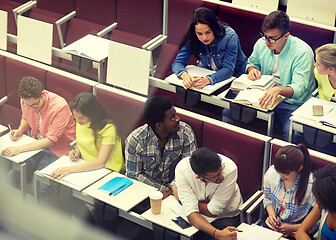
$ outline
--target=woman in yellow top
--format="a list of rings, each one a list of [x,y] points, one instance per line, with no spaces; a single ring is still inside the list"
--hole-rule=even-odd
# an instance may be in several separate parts
[[[321,99],[330,101],[333,95],[335,97],[336,89],[336,44],[325,44],[315,50],[316,56],[316,61],[314,65],[315,67],[314,73],[316,78],[318,82],[318,86],[319,98]]]
[[[74,149],[69,152],[69,156],[72,161],[76,161],[80,158],[88,162],[85,163],[68,167],[62,167],[55,170],[50,176],[56,179],[59,179],[71,173],[76,172],[89,171],[105,167],[117,172],[124,172],[124,160],[122,151],[120,135],[118,131],[114,120],[108,112],[104,109],[95,96],[88,92],[84,92],[77,95],[69,105],[76,121],[76,145]]]

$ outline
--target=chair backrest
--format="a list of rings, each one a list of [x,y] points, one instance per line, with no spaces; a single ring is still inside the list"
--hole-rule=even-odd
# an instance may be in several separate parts
[[[190,125],[194,132],[196,137],[197,145],[198,147],[202,147],[203,133],[203,127],[204,123],[203,121],[196,118],[191,117],[182,113],[185,110],[179,109],[176,111],[180,111],[182,112],[178,112],[178,115],[182,121]]]
[[[93,3],[92,0],[75,0],[76,12],[76,16],[77,18],[92,22],[98,24],[106,26],[110,25],[115,22],[116,22],[116,12],[117,0],[95,0]]]
[[[45,87],[46,79],[46,70],[30,65],[14,59],[8,58],[6,58],[5,63],[5,79],[6,83],[8,100],[8,104],[20,108],[20,99],[17,93],[18,88],[20,80],[24,77],[27,76],[31,76],[36,78],[41,81],[44,87]]]
[[[16,8],[22,4],[17,2],[6,0],[0,0],[0,10],[6,11],[8,13],[7,32],[14,35],[17,35],[17,28],[16,23],[14,17],[13,11],[12,10]]]
[[[29,17],[31,18],[45,22],[52,24],[53,24],[53,46],[59,48],[61,48],[61,46],[58,34],[57,28],[55,22],[63,17],[65,15],[55,12],[51,12],[53,11],[37,8],[33,8],[30,10]],[[61,27],[61,31],[63,35],[64,36],[66,32],[66,24],[62,24]]]
[[[116,27],[120,30],[147,37],[152,38],[162,33],[162,22],[163,4],[163,0],[148,0],[144,1],[134,0],[128,0],[126,1],[122,0],[117,2],[117,20],[118,26]]]
[[[134,99],[124,95],[118,94],[118,90],[112,88],[105,85],[98,84],[97,87],[97,93],[96,95],[98,99],[102,104],[110,113],[119,125],[121,129],[122,135],[124,138],[128,136],[128,134],[136,128],[144,123],[143,117],[142,113],[144,105],[144,101]]]
[[[52,0],[38,0],[38,2],[37,7],[43,9],[51,11],[65,15],[75,10],[75,0],[56,0],[58,1]]]
[[[6,126],[9,124],[13,129],[17,129],[19,127],[21,118],[21,109],[10,105],[6,103],[1,105],[0,106],[0,123],[5,126]]]
[[[266,160],[266,153],[268,153],[269,141],[271,139],[266,137],[267,141],[259,139],[230,129],[236,127],[232,126],[223,127],[224,124],[212,124],[205,121],[203,129],[203,141],[202,146],[209,148],[228,157],[235,162],[238,168],[238,183],[244,200],[246,200],[253,195],[256,191],[261,189],[264,164]],[[242,129],[242,132],[247,131]]]
[[[256,41],[260,38],[260,34],[262,23],[265,17],[265,15],[260,14],[242,10],[228,7],[226,6],[221,6],[220,5],[218,19],[224,23],[226,23],[234,29],[237,34],[239,38],[242,49],[245,55],[249,57],[253,50],[253,47]]]
[[[92,85],[69,78],[55,73],[49,72],[47,72],[46,83],[46,90],[50,91],[59,95],[63,97],[68,103],[73,100],[75,96],[82,92],[88,92],[92,93]]]
[[[1,55],[0,56],[0,87],[1,85],[0,92],[0,98],[4,97],[7,94],[6,89],[5,72],[5,57]]]

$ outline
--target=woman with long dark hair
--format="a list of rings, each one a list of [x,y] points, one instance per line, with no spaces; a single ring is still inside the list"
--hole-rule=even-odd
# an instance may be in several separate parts
[[[311,163],[310,156],[307,149],[303,144],[296,145],[298,146],[291,145],[280,148],[273,161],[274,165],[269,168],[264,177],[264,195],[265,193],[264,203],[268,216],[265,222],[265,226],[289,236],[293,236],[299,227],[301,223],[311,210],[315,203],[312,191],[313,178],[311,172]]]
[[[71,173],[76,172],[88,171],[105,167],[114,171],[120,172],[124,172],[124,161],[121,144],[120,134],[114,120],[108,112],[104,109],[95,96],[88,92],[84,92],[77,95],[69,105],[76,120],[76,144],[74,150],[69,152],[69,156],[72,161],[76,161],[79,157],[88,162],[85,163],[68,167],[57,168],[50,176],[54,178],[59,179]]]
[[[172,69],[177,76],[183,79],[183,85],[185,88],[189,88],[193,87],[202,88],[208,84],[214,84],[229,78],[232,76],[238,77],[245,72],[246,62],[246,57],[242,51],[238,37],[234,30],[228,26],[220,23],[217,19],[213,11],[207,8],[201,7],[193,11],[188,30],[184,40],[183,45],[172,65]],[[204,77],[202,77],[189,75],[185,67],[193,54],[199,61],[200,66],[217,72]]]

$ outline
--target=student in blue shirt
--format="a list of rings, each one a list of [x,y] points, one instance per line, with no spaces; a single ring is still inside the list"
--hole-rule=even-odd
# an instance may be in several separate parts
[[[207,8],[201,7],[193,11],[188,31],[185,37],[182,47],[172,65],[172,69],[177,76],[183,79],[183,85],[186,89],[191,87],[202,88],[209,84],[214,84],[220,82],[233,76],[237,77],[244,73],[246,64],[246,57],[242,51],[238,37],[234,30],[228,26],[224,25],[217,21],[217,19],[213,11]],[[196,76],[190,76],[185,67],[193,54],[199,61],[199,66],[209,69],[217,72],[204,77]]]
[[[318,237],[318,240],[332,240],[336,239],[336,165],[331,165],[322,168],[314,172],[313,194],[316,199],[316,203],[313,209],[310,213],[305,219],[298,230],[295,236],[296,240],[310,240],[308,233],[313,226],[320,220],[320,225]]]
[[[279,79],[278,85],[268,90],[259,101],[262,108],[273,104],[277,96],[281,95],[287,98],[277,106],[274,111],[282,126],[283,130],[284,139],[288,141],[289,129],[289,118],[292,112],[311,97],[311,93],[316,89],[316,82],[314,78],[314,55],[312,50],[309,45],[300,39],[290,35],[290,21],[288,15],[281,11],[274,11],[265,17],[261,30],[262,37],[255,44],[251,55],[248,59],[246,69],[248,73],[248,78],[252,80],[257,80],[263,75],[273,75]]]

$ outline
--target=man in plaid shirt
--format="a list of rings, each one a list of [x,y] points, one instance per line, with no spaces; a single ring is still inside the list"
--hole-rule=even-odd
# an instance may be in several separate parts
[[[126,139],[125,144],[126,176],[137,180],[157,188],[164,193],[164,198],[172,193],[176,193],[176,188],[170,184],[174,179],[174,174],[176,165],[182,158],[190,156],[197,149],[197,145],[194,132],[188,124],[181,122],[172,103],[171,99],[163,96],[155,96],[148,99],[145,104],[144,113],[145,124],[134,130]]]

